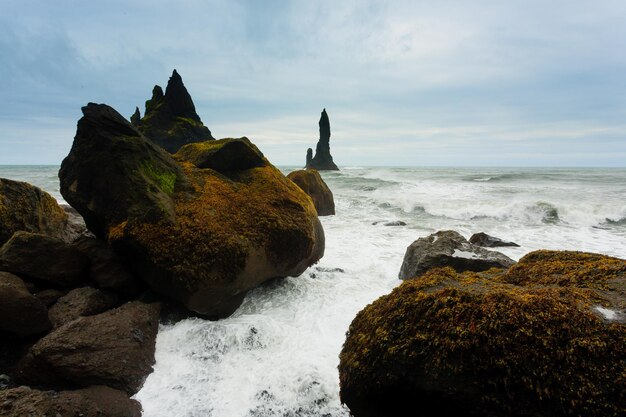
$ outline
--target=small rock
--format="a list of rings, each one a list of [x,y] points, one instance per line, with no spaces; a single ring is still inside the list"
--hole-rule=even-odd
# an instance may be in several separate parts
[[[519,245],[513,242],[504,241],[496,237],[494,237],[482,232],[473,234],[470,238],[469,242],[475,245],[485,247],[519,247]]]

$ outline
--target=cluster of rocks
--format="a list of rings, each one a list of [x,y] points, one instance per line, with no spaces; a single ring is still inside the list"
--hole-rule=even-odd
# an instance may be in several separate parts
[[[626,365],[626,260],[591,253],[560,251],[538,251],[529,253],[516,263],[504,255],[475,246],[454,231],[442,231],[418,240],[408,247],[400,274],[403,284],[360,311],[351,324],[340,357],[340,397],[355,417],[394,416],[596,416],[620,416],[626,411],[626,392],[623,388]]]
[[[90,103],[84,107],[72,148],[60,169],[61,194],[73,209],[63,210],[50,195],[28,184],[0,179],[0,371],[3,388],[0,392],[0,414],[14,416],[31,415],[140,416],[140,404],[131,399],[152,369],[159,318],[164,307],[212,318],[227,317],[238,307],[249,290],[270,279],[298,275],[324,255],[324,233],[311,198],[277,170],[247,138],[217,140],[177,123],[188,118],[195,129],[200,121],[179,75],[175,71],[163,96],[156,92],[142,120],[135,114],[132,124],[109,106]],[[176,152],[173,156],[158,145],[166,146]]]

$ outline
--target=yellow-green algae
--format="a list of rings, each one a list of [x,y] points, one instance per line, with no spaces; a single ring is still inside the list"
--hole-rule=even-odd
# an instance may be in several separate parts
[[[229,283],[245,265],[245,254],[253,248],[264,248],[269,259],[275,262],[288,258],[285,270],[310,256],[315,240],[312,219],[317,218],[309,197],[271,165],[242,171],[234,181],[210,169],[198,169],[192,163],[182,162],[182,167],[192,190],[188,192],[180,192],[173,195],[176,224],[163,221],[154,223],[126,221],[109,229],[109,240],[113,242],[127,238],[138,243],[156,264],[174,273],[174,278],[190,291],[197,290],[200,282]]]
[[[457,273],[450,268],[431,270],[422,277],[406,281],[387,295],[380,298],[360,312],[351,324],[340,358],[341,399],[354,410],[376,409],[376,402],[390,401],[385,395],[399,395],[391,401],[405,401],[417,408],[416,400],[429,400],[422,395],[435,396],[438,389],[449,400],[445,406],[454,407],[454,398],[461,399],[459,404],[477,402],[477,408],[485,415],[560,415],[617,417],[625,415],[626,357],[626,325],[615,322],[606,322],[588,308],[602,295],[589,288],[565,287],[540,278],[542,285],[520,286],[509,284],[506,271],[492,270],[482,273]],[[542,252],[536,256],[542,259],[564,259],[572,255],[577,262],[585,258],[612,277],[615,270],[613,258],[565,254],[555,255]],[[568,276],[574,272],[563,266],[559,271]],[[600,281],[602,273],[596,272],[592,279]],[[550,272],[556,269],[548,263],[546,267]],[[423,387],[431,387],[424,395]]]

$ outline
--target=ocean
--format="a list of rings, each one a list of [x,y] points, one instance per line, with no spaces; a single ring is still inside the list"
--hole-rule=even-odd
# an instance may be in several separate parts
[[[322,174],[334,194],[337,215],[321,218],[326,236],[325,257],[301,276],[272,282],[250,292],[241,307],[229,318],[217,321],[189,319],[173,324],[161,324],[157,341],[155,369],[135,398],[141,401],[146,417],[267,417],[348,416],[348,412],[340,403],[338,393],[338,356],[349,324],[360,309],[401,283],[397,276],[407,246],[416,239],[439,230],[455,230],[467,237],[480,231],[519,244],[519,248],[501,248],[501,252],[516,259],[535,249],[560,249],[588,251],[626,258],[626,169],[573,168],[437,168],[345,167],[341,171]],[[23,180],[43,188],[61,201],[56,166],[0,166],[0,177]],[[390,222],[405,222],[406,226],[385,226]],[[286,174],[298,167],[280,167]]]

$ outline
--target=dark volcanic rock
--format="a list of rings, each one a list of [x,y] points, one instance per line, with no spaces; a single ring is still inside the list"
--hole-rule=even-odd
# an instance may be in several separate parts
[[[457,273],[450,268],[433,269],[416,279],[408,280],[361,311],[352,322],[340,356],[340,397],[355,417],[417,416],[432,417],[482,416],[503,417],[586,416],[592,417],[621,416],[626,406],[626,393],[623,388],[626,365],[626,324],[617,317],[607,318],[596,306],[612,311],[623,309],[626,286],[626,261],[600,255],[570,252],[537,251],[530,254],[508,270]]]
[[[12,274],[5,272],[0,272],[0,331],[5,331],[10,332],[19,336],[26,336],[41,333],[50,329],[51,325],[45,305],[38,299],[29,293],[23,281],[18,277]]]
[[[147,101],[144,117],[138,120],[138,111],[131,117],[131,122],[147,137],[155,143],[171,153],[175,153],[183,146],[190,143],[201,142],[213,139],[210,130],[204,126],[196,111],[194,104],[178,73],[175,69],[168,82],[164,95],[160,86],[155,86],[151,100]]]
[[[121,223],[130,219],[141,221],[166,218],[174,219],[173,206],[170,197],[176,187],[183,187],[182,171],[167,153],[150,142],[115,110],[106,105],[90,103],[82,109],[84,117],[79,120],[76,134],[70,154],[63,161],[59,174],[62,195],[83,217],[87,226],[97,237],[106,239],[108,226]]]
[[[303,170],[293,171],[286,176],[302,189],[306,194],[310,196],[317,211],[318,216],[335,215],[335,206],[332,192],[322,178],[318,171],[311,169]]]
[[[39,300],[47,307],[52,306],[60,298],[65,295],[67,291],[63,291],[55,289],[47,289],[36,292],[34,295]]]
[[[420,276],[431,268],[448,266],[459,272],[468,271],[483,271],[492,268],[507,268],[515,263],[512,259],[501,253],[487,250],[469,243],[465,238],[455,231],[440,231],[427,237],[421,238],[413,242],[407,249],[398,278],[403,280]]]
[[[90,261],[90,267],[89,274],[90,278],[96,282],[100,288],[112,290],[128,298],[134,297],[145,288],[145,284],[132,275],[126,268],[117,254],[103,241],[97,238],[85,237],[81,237],[73,243],[73,246],[88,257]]]
[[[229,138],[190,144],[183,147],[175,154],[175,158],[181,161],[185,161],[190,162],[198,168],[209,168],[226,175],[231,172],[249,169],[257,167],[262,167],[266,165],[266,161],[263,155],[257,147],[246,137],[240,138]]]
[[[331,134],[330,131],[330,124],[328,116],[324,108],[319,123],[320,137],[316,147],[316,152],[314,157],[309,161],[309,153],[307,150],[307,163],[306,168],[310,168],[318,170],[339,170],[334,162],[330,152],[330,147],[329,142]]]
[[[115,307],[119,302],[119,298],[112,293],[89,287],[76,288],[59,299],[49,310],[49,319],[52,322],[54,329],[79,317],[85,316],[89,316],[101,313]]]
[[[137,127],[140,123],[141,117],[140,112],[138,107],[136,107],[135,112],[131,116],[130,121],[133,126]]]
[[[123,392],[104,386],[94,386],[88,388],[72,391],[41,391],[23,387],[14,388],[6,390],[0,390],[0,415],[7,417],[25,417],[29,416],[38,417],[42,416],[57,417],[71,417],[75,416],[88,417],[141,417],[141,406],[138,401],[131,399]]]
[[[240,304],[247,291],[272,278],[299,275],[324,254],[324,237],[322,228],[310,198],[266,160],[250,142],[245,140],[224,140],[190,145],[173,157],[155,146],[117,113],[107,106],[91,104],[84,108],[71,154],[64,160],[60,173],[62,195],[83,215],[89,228],[120,255],[132,273],[145,281],[155,292],[167,296],[200,314],[219,317],[231,314]]]
[[[78,386],[105,385],[125,391],[131,396],[140,389],[146,377],[152,370],[159,315],[159,307],[138,302],[130,302],[118,308],[94,316],[80,317],[58,328],[38,341],[20,363],[17,376],[19,383],[37,385],[69,385]]]
[[[87,277],[89,262],[85,256],[70,245],[56,238],[44,235],[25,232],[17,232],[0,250],[0,269],[47,282],[54,286],[67,287],[78,285]]]
[[[313,152],[312,148],[308,148],[307,150],[305,167],[309,166],[310,165],[313,158]]]
[[[482,232],[473,234],[470,238],[469,242],[475,245],[485,247],[519,247],[519,245],[513,242],[504,241],[498,238],[494,237]]]
[[[16,231],[25,231],[44,234],[60,238],[65,238],[68,219],[65,213],[52,196],[38,188],[27,183],[0,178],[0,245],[5,243]]]

